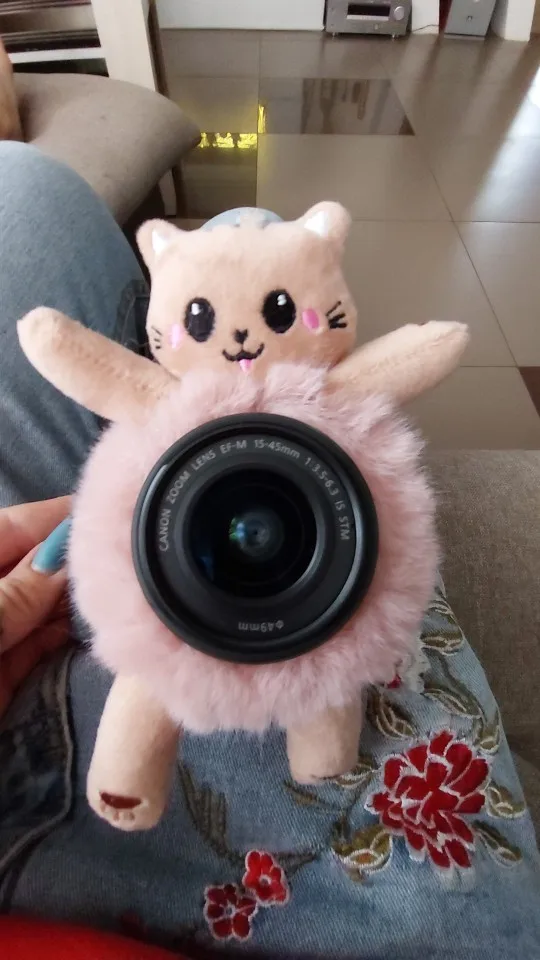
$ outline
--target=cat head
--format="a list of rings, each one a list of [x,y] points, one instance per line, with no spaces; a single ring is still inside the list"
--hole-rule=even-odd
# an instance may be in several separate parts
[[[22,349],[39,372],[72,399],[107,420],[146,423],[156,405],[177,386],[184,373],[205,368],[219,375],[265,379],[271,366],[295,364],[326,369],[325,392],[346,386],[359,395],[385,394],[401,405],[435,386],[456,367],[469,339],[467,328],[461,323],[432,321],[421,325],[409,324],[352,350],[356,337],[356,311],[342,273],[341,258],[351,218],[337,202],[318,203],[297,221],[265,223],[256,220],[256,211],[237,226],[217,225],[212,230],[182,231],[166,221],[153,220],[143,224],[138,233],[139,246],[151,274],[152,285],[147,324],[149,345],[157,364],[48,307],[37,307],[17,324]]]
[[[356,334],[356,311],[342,273],[341,258],[351,218],[338,203],[327,202],[318,204],[296,221],[263,225],[253,216],[240,221],[239,226],[225,225],[209,230],[186,232],[165,221],[149,221],[140,228],[137,239],[152,280],[147,327],[149,346],[155,360],[176,377],[197,367],[261,376],[275,362],[305,362],[319,366],[334,366],[352,350]]]

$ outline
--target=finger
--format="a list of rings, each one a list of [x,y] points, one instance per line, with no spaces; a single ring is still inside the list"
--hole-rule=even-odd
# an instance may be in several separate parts
[[[68,620],[73,617],[74,611],[74,605],[70,594],[69,589],[65,589],[58,602],[58,603],[49,616],[47,622],[53,622],[59,620]]]
[[[48,535],[69,513],[71,502],[71,497],[63,497],[54,499],[9,507],[0,510],[0,570],[16,562],[27,553],[38,543],[45,539]]]
[[[66,644],[69,638],[69,621],[65,619],[51,623],[36,631],[15,647],[2,656],[0,662],[0,718],[8,707],[16,691],[40,660]]]
[[[65,568],[61,569],[58,573],[48,576],[32,568],[32,561],[36,552],[35,550],[29,554],[5,577],[0,582],[0,649],[5,652],[30,635],[35,629],[48,620],[58,604],[66,587],[67,578]]]

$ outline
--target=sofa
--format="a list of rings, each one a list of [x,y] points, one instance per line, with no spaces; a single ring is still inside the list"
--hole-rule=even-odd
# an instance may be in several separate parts
[[[176,168],[183,154],[199,141],[200,131],[178,106],[165,97],[137,85],[93,75],[16,73],[15,82],[25,141],[33,144],[47,154],[68,164],[80,174],[107,203],[118,222],[123,225],[136,214],[165,174]]]
[[[538,694],[540,669],[540,451],[447,451],[431,453],[428,464],[438,492],[440,533],[445,553],[443,571],[449,600],[466,634],[482,663],[499,704],[509,745],[513,753],[537,831],[540,837],[540,698]]]

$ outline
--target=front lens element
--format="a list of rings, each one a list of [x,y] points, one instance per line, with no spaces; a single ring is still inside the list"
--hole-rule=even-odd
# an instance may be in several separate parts
[[[200,572],[214,586],[234,597],[243,598],[261,598],[274,596],[291,587],[303,576],[313,557],[316,543],[316,527],[312,509],[300,488],[286,477],[268,469],[245,469],[229,472],[210,485],[195,504],[188,520],[188,542]]]

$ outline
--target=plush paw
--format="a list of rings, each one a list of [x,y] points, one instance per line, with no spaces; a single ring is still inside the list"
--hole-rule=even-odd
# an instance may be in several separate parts
[[[147,799],[101,790],[88,790],[88,800],[91,807],[98,815],[112,826],[125,831],[132,831],[149,829],[157,824],[162,812],[162,808],[156,804],[152,805]]]
[[[293,780],[301,785],[310,786],[315,786],[333,780],[349,771],[350,770],[324,768],[324,770],[317,771],[302,769],[304,770],[291,770]]]
[[[136,810],[142,806],[143,801],[139,798],[121,796],[104,792],[100,792],[100,811],[105,818],[113,821],[115,825],[120,826],[119,821],[125,824],[134,824],[136,819]]]

